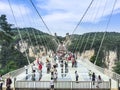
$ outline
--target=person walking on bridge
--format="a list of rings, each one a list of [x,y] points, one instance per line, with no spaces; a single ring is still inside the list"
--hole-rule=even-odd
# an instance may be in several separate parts
[[[38,66],[39,74],[39,80],[41,80],[42,76],[42,62],[40,62]]]
[[[95,81],[96,77],[95,73],[93,71],[92,78],[93,85],[95,85]]]
[[[34,63],[33,62],[32,69],[32,80],[35,81],[35,77],[36,67]]]
[[[99,88],[99,84],[102,83],[102,79],[100,75],[98,75],[97,80],[97,86],[95,87]]]
[[[50,83],[51,89],[49,90],[54,90],[54,81],[52,77]]]
[[[11,90],[11,87],[12,81],[9,75],[8,78],[6,80],[6,90]]]
[[[28,66],[25,65],[24,67],[25,69],[27,75],[28,73]]]
[[[51,65],[50,61],[46,58],[46,61],[47,73],[50,73]]]
[[[78,80],[79,76],[76,70],[75,73],[76,81],[78,84]]]

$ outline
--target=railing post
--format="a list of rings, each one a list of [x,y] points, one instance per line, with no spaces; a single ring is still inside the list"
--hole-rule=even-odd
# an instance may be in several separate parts
[[[120,90],[119,83],[120,83],[118,78],[118,90]]]
[[[111,79],[109,79],[110,86],[110,90],[111,90]]]
[[[72,90],[73,86],[73,81],[71,81],[71,90]]]
[[[92,90],[92,86],[93,84],[92,83],[94,82],[90,81],[90,85],[91,83],[90,88]]]
[[[16,77],[12,79],[14,80],[13,82],[14,84],[13,83],[14,87],[13,85],[14,90],[15,90],[15,85]]]

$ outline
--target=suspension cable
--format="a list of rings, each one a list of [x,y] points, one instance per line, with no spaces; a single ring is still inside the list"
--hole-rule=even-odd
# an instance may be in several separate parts
[[[33,27],[32,29],[33,35],[35,39],[36,43],[36,46],[37,44],[40,52],[40,48],[37,38],[37,36],[38,36],[40,43],[41,41],[42,35],[40,39],[40,32],[37,30],[36,32],[39,34],[36,36],[35,30],[34,32]],[[36,23],[34,19],[32,20],[31,19],[27,14],[28,19],[29,17],[29,22],[31,26],[32,26],[31,20],[32,21],[33,21],[36,26]],[[42,45],[46,46],[46,45],[43,41],[44,44]],[[34,18],[33,16],[32,18]]]
[[[33,0],[29,0],[37,13],[41,19],[43,23],[51,35],[52,35],[51,31],[50,30],[43,19],[36,7],[32,1]]]
[[[31,38],[29,32],[27,28],[25,28],[26,31],[30,41],[30,42],[33,47],[33,44],[31,40]],[[35,30],[34,32],[33,28],[31,28],[33,33],[33,35],[35,39],[36,45],[38,44],[37,37],[36,39]],[[26,26],[24,19],[24,18],[21,14],[23,22]],[[22,11],[20,7],[19,6],[19,10],[22,14]],[[31,48],[34,53],[36,52],[32,49],[34,48]],[[29,23],[31,24],[30,21]]]
[[[13,18],[17,27],[17,30],[19,34],[20,38],[23,44],[23,39],[19,29],[18,26],[17,21],[14,14],[10,1],[11,0],[8,0],[9,5],[12,12]],[[27,53],[25,49],[25,54],[27,58],[28,64],[30,64],[30,61]],[[25,48],[24,44],[23,45]]]
[[[44,42],[44,47],[45,45],[47,49],[47,47],[49,48],[51,47],[47,44],[51,44],[46,42],[48,41],[46,39],[42,34],[41,37]],[[37,24],[33,18],[34,25],[35,24],[37,27]],[[39,31],[36,32],[39,34],[38,37],[39,35],[39,39],[40,37]]]
[[[31,46],[33,46],[33,44],[31,40],[30,34],[27,28],[25,28],[27,34],[30,42]],[[23,15],[20,16],[22,16],[22,20],[25,25],[26,25]],[[22,11],[20,7],[19,8],[20,13],[22,13]],[[34,52],[33,48],[31,48],[33,52]]]
[[[96,31],[93,38],[90,48],[90,50],[91,50],[94,44],[97,33]]]
[[[99,5],[100,1],[100,0],[94,4],[96,5],[94,6],[98,6],[97,10],[96,8],[96,14],[94,11],[95,15],[92,16],[94,17],[90,17],[94,19],[92,20],[95,21],[99,11],[100,7]],[[89,39],[91,35],[91,33],[89,33],[87,40],[85,44],[83,52],[85,52]],[[95,33],[95,35],[96,35],[96,34]],[[92,41],[92,43],[93,43],[93,42]],[[91,50],[91,49],[90,48],[90,50]]]
[[[113,14],[113,13],[117,0],[115,0],[112,8],[112,12],[111,13],[106,26],[105,31],[107,31],[109,25],[111,20],[111,18]],[[103,43],[106,33],[107,32],[105,32],[102,39],[98,52],[97,51],[97,56],[96,56],[94,64],[96,64],[97,60],[98,57]]]
[[[84,13],[82,17],[79,21],[75,28],[74,29],[71,35],[69,40],[71,40],[73,38],[73,34],[77,29],[80,24],[87,13],[92,4],[94,0],[92,0]],[[66,42],[65,44],[66,46],[68,42]]]
[[[83,15],[74,29],[70,37],[71,40],[72,38],[72,37],[74,33],[77,29],[80,24],[88,11],[92,4],[94,0],[92,0],[86,10]]]
[[[91,50],[94,44],[97,33],[96,31],[95,34],[93,38],[92,43],[90,47],[90,51]],[[105,2],[105,4],[103,10],[101,17],[103,17],[104,12],[106,7],[107,1],[107,0]]]
[[[85,45],[83,51],[85,51],[88,42],[90,37],[90,32],[89,35],[88,35],[87,40],[85,41]],[[78,43],[76,43],[76,46],[74,48],[76,50],[77,47],[77,48],[80,42],[80,40],[78,39]],[[92,17],[89,16],[87,16],[87,18],[92,18],[92,17],[95,17],[92,15]],[[97,6],[97,3],[94,2],[96,7]],[[82,36],[79,36],[79,38],[81,39]],[[92,8],[93,5],[92,4],[90,8]],[[87,14],[88,12],[86,13]],[[95,15],[96,16],[96,15]]]
[[[39,46],[39,44],[37,39],[37,36],[35,35],[35,31],[33,30],[33,28],[31,28],[32,29],[33,35],[34,37],[36,42],[36,45],[38,45]],[[27,15],[29,22],[32,27],[32,23],[31,22],[32,20],[31,19],[30,16]],[[38,30],[36,31],[38,33],[38,36],[39,36],[39,41],[41,41],[41,39],[40,39],[40,32]],[[36,22],[34,21],[34,19],[33,19],[34,24],[36,24]],[[39,47],[39,51],[40,51],[40,47]],[[32,17],[33,18],[33,17]],[[45,45],[45,44],[44,44]]]
[[[76,45],[75,51],[77,51],[77,49],[79,45],[80,41],[82,41],[82,35],[79,35],[78,42]]]
[[[87,45],[88,42],[90,37],[90,33],[89,32],[87,39],[84,47],[83,52],[85,52]]]
[[[86,39],[86,34],[84,34],[81,40],[82,40],[79,50],[80,52],[83,45],[85,37]]]
[[[52,36],[52,34],[50,30],[47,25],[38,11],[36,7],[32,1],[33,0],[29,0],[37,13],[40,18],[48,31]],[[55,41],[58,47],[58,44],[55,38]]]

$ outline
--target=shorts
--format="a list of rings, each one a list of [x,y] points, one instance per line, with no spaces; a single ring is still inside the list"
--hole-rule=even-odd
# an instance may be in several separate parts
[[[54,87],[54,85],[51,85],[52,90]]]

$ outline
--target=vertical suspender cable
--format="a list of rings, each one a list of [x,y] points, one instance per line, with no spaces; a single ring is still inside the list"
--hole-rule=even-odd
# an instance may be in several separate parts
[[[44,21],[42,17],[38,11],[36,7],[32,1],[33,0],[29,0],[37,13],[41,19],[46,28],[49,32],[51,34],[52,36],[52,34],[48,27]]]
[[[83,51],[85,51],[86,47],[87,47],[87,43],[88,43],[90,36],[90,32],[89,34],[86,41]],[[97,8],[97,12],[93,18],[95,19],[93,20],[95,20],[99,10],[99,8]],[[78,40],[78,44],[79,44],[80,40]],[[97,3],[94,5],[98,6]],[[99,2],[98,3],[99,5]],[[96,34],[95,33],[95,35],[96,35]],[[80,37],[80,36],[79,35],[79,37]],[[94,38],[95,38],[95,37],[94,36]],[[93,38],[93,40],[94,40],[94,39]],[[93,43],[93,42],[92,41],[92,43]],[[78,46],[79,45],[77,45],[77,46]],[[92,46],[92,45],[91,44],[91,46]],[[76,46],[76,48],[77,48],[77,47]]]
[[[87,45],[88,42],[90,37],[90,33],[89,32],[87,39],[84,47],[83,52],[85,52]]]
[[[79,44],[80,40],[81,42],[82,36],[83,35],[79,35],[78,40],[77,39],[76,44],[74,48],[74,52],[76,52],[78,48]]]
[[[27,34],[30,42],[31,46],[33,46],[32,40],[31,39],[30,34],[27,28],[25,28]],[[22,20],[25,25],[26,25],[25,20],[24,22],[24,18],[21,14],[22,18]],[[22,11],[20,7],[19,8],[20,13],[22,13]],[[33,48],[31,48],[33,52],[34,52]]]
[[[81,40],[82,40],[79,50],[81,53],[81,49],[83,45],[84,41],[85,37],[86,39],[86,34],[84,34]]]
[[[107,31],[108,27],[110,23],[111,18],[115,7],[117,0],[115,0],[112,8],[112,11],[109,18],[106,26],[105,31]],[[97,53],[97,56],[96,56],[94,64],[96,64],[97,60],[98,57],[103,43],[106,33],[106,32],[105,32],[102,39],[99,49]]]
[[[88,11],[92,4],[94,0],[92,0],[84,13],[82,17],[79,21],[75,28],[74,29],[70,37],[71,40],[72,38],[74,33],[77,29],[80,24]]]
[[[93,21],[95,21],[98,14],[100,8],[99,5],[101,3],[100,0],[98,1],[100,2],[98,2],[94,5],[99,7],[95,10],[97,11],[95,15],[93,17]],[[89,33],[87,40],[85,44],[83,52],[85,52],[89,39],[91,35],[91,33]],[[95,12],[94,11],[94,13],[95,13]],[[92,17],[91,16],[91,18],[92,18]],[[91,50],[91,49],[90,48],[90,50]]]
[[[32,1],[33,0],[29,0],[36,11],[38,15],[41,19],[46,28],[51,35],[52,35],[51,31],[50,30],[44,21],[42,17],[38,11],[36,7]],[[57,46],[58,44],[56,40]]]
[[[48,46],[49,49],[51,47],[49,46],[47,41],[45,37],[42,35],[41,34],[41,38],[44,42],[44,46],[48,47],[46,46]],[[34,24],[38,25],[37,24],[33,18],[33,20]],[[39,34],[39,31],[36,32]],[[39,37],[40,39],[40,35],[38,35]]]
[[[23,41],[22,36],[18,27],[18,26],[14,13],[11,5],[10,0],[8,0],[9,5],[12,12],[13,18],[17,27],[17,30],[19,34],[20,38],[22,42],[23,43]],[[29,65],[30,63],[30,61],[26,51],[25,52],[27,59]],[[23,44],[23,45],[24,45],[25,44]]]
[[[97,32],[95,32],[95,34],[93,38],[92,43],[90,47],[90,51],[91,50],[94,44],[95,39],[97,34]],[[105,4],[103,10],[101,17],[103,17],[104,12],[106,7],[107,1],[107,0],[105,2]]]

